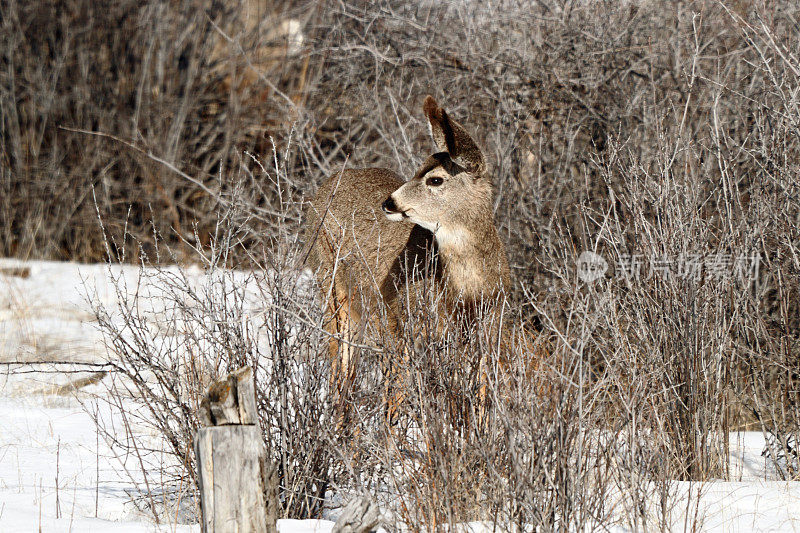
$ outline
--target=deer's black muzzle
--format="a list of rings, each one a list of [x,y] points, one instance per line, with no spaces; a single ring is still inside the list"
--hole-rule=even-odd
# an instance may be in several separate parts
[[[394,214],[398,213],[397,207],[392,197],[390,196],[382,203],[382,210],[387,214]]]

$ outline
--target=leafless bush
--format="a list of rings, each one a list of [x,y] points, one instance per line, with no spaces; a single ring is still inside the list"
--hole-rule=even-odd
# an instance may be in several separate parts
[[[572,332],[562,332],[552,351],[544,351],[548,334],[504,348],[478,331],[437,336],[444,318],[435,313],[435,298],[422,293],[413,298],[400,339],[378,328],[361,349],[353,382],[342,400],[332,386],[325,321],[311,281],[300,274],[304,248],[289,223],[276,230],[283,232],[282,247],[265,246],[250,259],[263,265],[257,274],[230,268],[229,254],[251,236],[246,222],[256,206],[249,183],[256,177],[276,188],[287,178],[280,162],[288,157],[276,153],[271,168],[255,160],[238,175],[242,185],[229,185],[242,196],[227,199],[209,255],[199,249],[206,266],[203,273],[172,267],[151,267],[141,270],[136,281],[121,277],[117,283],[119,305],[113,309],[98,307],[96,313],[114,354],[110,361],[117,374],[109,397],[126,416],[124,441],[111,426],[102,426],[114,446],[137,457],[143,505],[157,516],[180,507],[188,520],[195,491],[191,441],[197,427],[196,407],[211,379],[246,363],[255,367],[259,410],[265,438],[280,473],[281,499],[286,517],[319,516],[336,495],[365,490],[379,499],[398,525],[418,529],[485,520],[526,529],[532,523],[549,529],[580,528],[621,519],[608,503],[613,491],[628,490],[628,474],[639,471],[653,441],[634,431],[606,436],[604,423],[611,411],[595,405],[608,388],[590,379],[588,360],[571,346]],[[387,382],[402,400],[396,417],[391,422],[386,409]],[[651,490],[645,481],[635,487],[643,508],[650,506]],[[523,332],[524,315],[509,309],[509,327]],[[295,219],[298,203],[278,204],[288,221]],[[622,469],[619,449],[634,456]],[[393,361],[393,374],[383,374],[387,359]],[[343,400],[350,416],[342,423]],[[547,355],[532,365],[534,353]],[[623,513],[633,521],[639,510]],[[489,361],[485,372],[477,363]],[[480,402],[482,385],[488,390]],[[414,346],[410,356],[403,347]],[[159,255],[169,250],[156,246]]]
[[[141,268],[133,278],[121,276],[115,280],[118,304],[113,308],[98,306],[94,310],[112,353],[109,364],[116,371],[109,398],[126,415],[126,440],[118,440],[118,428],[103,424],[104,435],[124,451],[142,458],[136,475],[142,478],[143,501],[158,518],[163,506],[152,504],[153,487],[167,487],[172,491],[160,496],[169,510],[181,499],[192,501],[196,494],[192,441],[198,427],[197,408],[212,381],[241,366],[251,365],[255,370],[260,420],[271,457],[277,466],[284,513],[293,517],[320,516],[328,489],[340,470],[335,444],[333,409],[328,400],[329,360],[318,355],[319,346],[325,346],[320,314],[312,304],[314,297],[296,266],[303,246],[288,231],[298,214],[299,205],[293,202],[280,204],[285,222],[276,230],[283,238],[281,247],[252,246],[254,237],[247,222],[258,218],[259,209],[251,180],[257,176],[272,197],[279,198],[285,177],[278,166],[268,173],[258,160],[246,159],[230,186],[231,196],[222,197],[217,230],[212,236],[209,249],[198,249],[197,259],[202,261],[203,270],[158,266],[171,251],[156,238],[155,257],[140,256]],[[257,272],[237,270],[232,257],[241,254],[242,242],[249,242],[250,261],[261,266]],[[135,238],[129,235],[125,244],[118,240],[115,249],[124,252]],[[154,468],[151,459],[156,454],[169,459]],[[150,435],[155,433],[162,438],[154,450]],[[269,236],[261,236],[262,243],[270,242]],[[256,169],[244,168],[246,160]]]
[[[285,510],[290,516],[318,516],[331,492],[369,491],[412,530],[477,520],[561,530],[622,521],[634,528],[672,529],[679,514],[669,479],[706,480],[726,476],[728,431],[756,427],[771,436],[770,455],[787,478],[797,478],[800,263],[798,259],[798,107],[797,8],[793,3],[643,2],[517,2],[410,3],[387,1],[270,5],[271,21],[297,18],[305,40],[300,54],[265,68],[263,77],[245,73],[258,62],[258,31],[235,33],[242,6],[217,19],[209,6],[132,5],[106,12],[108,32],[97,34],[93,20],[81,34],[69,16],[39,22],[52,43],[42,70],[21,59],[37,41],[28,37],[42,5],[6,3],[4,9],[3,136],[0,217],[4,254],[97,258],[98,250],[118,258],[131,235],[159,260],[165,252],[152,227],[162,228],[167,245],[186,240],[209,273],[203,289],[177,271],[164,269],[152,280],[175,309],[145,321],[136,305],[122,306],[123,322],[100,312],[123,371],[151,412],[142,418],[170,441],[178,480],[192,476],[193,403],[210,378],[246,361],[256,367],[265,436],[282,468]],[[297,280],[302,264],[299,199],[342,166],[385,165],[408,176],[429,150],[418,108],[424,93],[432,93],[483,142],[497,190],[496,213],[516,276],[512,328],[534,327],[551,348],[532,374],[525,369],[531,353],[518,349],[506,362],[492,345],[434,336],[429,313],[411,313],[401,338],[380,338],[361,350],[358,378],[346,399],[353,416],[337,428],[321,307]],[[90,64],[87,40],[91,35],[113,44],[92,47],[114,58],[131,46],[130,74],[103,84],[76,66]],[[478,417],[476,358],[493,361],[489,411]],[[575,269],[584,250],[601,255],[611,267],[602,279],[587,283]],[[383,405],[388,381],[406,400],[397,425],[387,427]],[[112,246],[87,229],[91,184]],[[138,103],[121,111],[79,112],[118,93]],[[54,128],[53,124],[104,132],[127,141],[143,153],[108,138]],[[57,97],[20,97],[21,87],[55,87]],[[221,42],[228,44],[230,71],[211,62]],[[736,272],[736,259],[759,257],[759,272]],[[222,267],[237,267],[261,273],[246,284]],[[151,320],[173,324],[166,344],[151,327]],[[257,140],[248,125],[264,123],[273,141]],[[393,377],[381,374],[386,357],[401,365]],[[51,210],[48,201],[54,192],[65,200]],[[149,44],[134,47],[129,30]],[[678,269],[700,262],[697,273]]]

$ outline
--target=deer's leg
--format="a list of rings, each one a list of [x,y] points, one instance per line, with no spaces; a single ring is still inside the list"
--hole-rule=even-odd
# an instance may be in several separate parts
[[[401,405],[405,403],[406,397],[405,387],[411,383],[410,358],[410,352],[409,348],[404,346],[401,350],[402,356],[400,362],[388,361],[386,365],[384,397],[384,401],[387,411],[387,422],[390,426],[396,424],[398,420]]]
[[[350,419],[350,390],[355,378],[357,349],[354,345],[360,338],[358,325],[359,317],[358,307],[352,300],[352,296],[338,284],[334,284],[334,292],[335,297],[331,303],[332,325],[335,330],[331,337],[329,346],[331,361],[331,374],[330,389],[336,404],[337,416],[337,430],[346,432]]]
[[[486,360],[487,354],[481,354],[479,368],[478,415],[478,425],[481,426],[485,419],[487,404],[488,371]]]
[[[328,349],[331,368],[331,384],[333,384],[336,380],[340,364],[339,351],[339,343],[340,329],[339,325],[340,319],[340,314],[339,305],[333,299],[328,305],[328,310],[330,318],[326,325],[326,332],[329,336],[328,343]]]
[[[329,305],[333,319],[331,323],[334,330],[329,345],[332,372],[331,377],[331,383],[336,391],[341,393],[352,374],[353,349],[351,344],[354,340],[354,333],[351,302],[348,293],[341,289],[339,284],[334,284],[334,297]]]
[[[413,348],[407,345],[404,337],[400,332],[401,324],[396,311],[393,307],[389,306],[385,321],[382,325],[384,329],[382,338],[395,340],[389,345],[394,348],[385,350],[382,359],[382,367],[384,378],[383,403],[385,411],[387,425],[392,426],[397,424],[401,405],[405,404],[406,396],[406,387],[411,386],[412,380],[410,359]]]

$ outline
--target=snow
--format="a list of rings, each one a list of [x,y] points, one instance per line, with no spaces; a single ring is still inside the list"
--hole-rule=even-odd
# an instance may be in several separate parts
[[[96,427],[88,413],[75,400],[61,398],[56,402],[34,396],[30,397],[5,397],[0,400],[0,418],[3,422],[3,430],[0,436],[0,523],[2,531],[36,531],[41,525],[42,531],[191,531],[193,527],[173,525],[160,528],[146,522],[146,518],[130,501],[130,495],[137,493],[121,467],[132,458],[116,458],[102,439],[98,439]]]
[[[5,533],[38,531],[51,532],[111,532],[115,533],[170,532],[200,532],[199,525],[164,524],[157,526],[131,503],[130,498],[137,490],[123,471],[122,465],[135,459],[114,457],[113,453],[97,435],[95,425],[85,409],[72,400],[60,398],[58,402],[49,401],[44,397],[1,397],[0,402],[0,418],[3,422],[0,437],[0,531]],[[278,525],[280,533],[329,533],[334,523],[321,520],[280,520]],[[59,481],[56,491],[56,473]]]
[[[699,520],[703,531],[740,532],[757,531],[800,531],[800,483],[792,482],[750,481],[752,482],[712,482],[704,484],[694,483],[695,486],[699,485],[701,495],[698,512]],[[690,490],[689,483],[681,483],[682,493]]]
[[[132,498],[140,494],[137,457],[118,456],[99,436],[91,412],[108,421],[119,420],[113,406],[91,399],[107,390],[103,383],[93,384],[76,395],[60,396],[48,393],[48,388],[82,375],[63,373],[64,368],[47,365],[3,365],[0,375],[0,532],[33,531],[56,532],[102,532],[199,531],[198,524],[182,524],[178,515],[157,526],[149,513],[133,504]],[[117,296],[109,277],[124,278],[130,291],[137,289],[138,268],[47,262],[20,262],[0,259],[0,269],[21,265],[30,268],[29,278],[0,275],[0,363],[64,360],[80,363],[100,363],[107,357],[86,296],[108,305],[114,303]],[[800,531],[800,482],[780,482],[762,452],[766,444],[761,432],[732,433],[730,481],[673,484],[679,493],[673,525],[678,530],[698,524],[703,531]],[[324,520],[280,520],[278,526],[282,533],[330,532],[334,523]],[[189,269],[187,275],[196,279],[203,277],[199,269]],[[492,529],[485,525],[471,524],[469,530]],[[613,531],[627,531],[622,526]]]

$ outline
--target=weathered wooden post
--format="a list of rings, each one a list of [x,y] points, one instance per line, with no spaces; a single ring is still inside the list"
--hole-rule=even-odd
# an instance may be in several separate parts
[[[197,461],[199,490],[201,498],[202,528],[203,533],[277,533],[277,472],[267,456],[256,413],[254,376],[251,367],[245,367],[212,384],[200,407],[200,416],[204,426],[197,433],[194,444]]]

